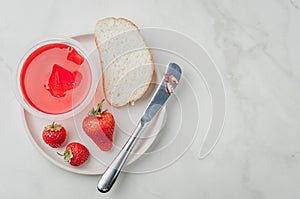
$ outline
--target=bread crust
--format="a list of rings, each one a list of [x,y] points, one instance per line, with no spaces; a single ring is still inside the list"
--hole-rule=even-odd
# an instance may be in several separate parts
[[[154,75],[155,69],[154,62],[152,54],[143,37],[138,26],[131,21],[125,18],[122,18],[108,17],[97,21],[95,28],[94,35],[94,37],[97,48],[99,54],[102,72],[102,85],[105,99],[110,105],[114,107],[119,108],[126,105],[127,104],[132,104],[142,97],[145,94],[149,87]],[[103,60],[99,47],[100,44],[98,43],[96,33],[96,28],[98,25],[98,24],[103,22],[107,20],[121,20],[125,21],[131,25],[137,30],[143,41],[147,49],[150,56],[151,64],[152,68],[152,72],[150,80],[145,87],[144,91],[138,96],[135,98],[129,101],[125,104],[121,105],[117,105],[110,102],[107,96],[106,91],[105,84],[104,86],[105,80],[104,69],[103,64]]]

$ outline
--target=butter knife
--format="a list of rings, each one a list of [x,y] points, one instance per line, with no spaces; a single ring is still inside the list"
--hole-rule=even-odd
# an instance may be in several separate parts
[[[109,191],[113,185],[117,178],[122,168],[135,145],[139,136],[147,125],[149,124],[155,115],[159,112],[173,92],[177,85],[181,77],[182,72],[180,66],[175,63],[169,63],[167,67],[164,75],[152,98],[149,103],[144,113],[130,137],[122,149],[114,159],[102,176],[99,181],[97,187],[100,192],[105,193]]]

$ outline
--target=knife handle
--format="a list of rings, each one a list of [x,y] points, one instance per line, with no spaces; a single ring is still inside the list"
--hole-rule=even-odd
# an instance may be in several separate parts
[[[143,130],[145,126],[145,123],[140,121],[136,127],[132,134],[122,149],[114,159],[107,169],[105,171],[98,183],[97,187],[100,192],[105,193],[109,191],[113,185],[117,178],[119,174],[135,144],[139,135]]]

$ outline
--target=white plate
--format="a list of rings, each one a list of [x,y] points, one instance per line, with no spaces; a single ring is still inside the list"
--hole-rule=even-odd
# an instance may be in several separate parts
[[[157,83],[162,76],[157,69],[152,82],[152,83],[144,96],[133,105],[128,105],[117,109],[112,107],[108,107],[106,102],[104,105],[115,117],[116,126],[113,139],[113,146],[112,150],[108,152],[104,152],[99,149],[83,131],[81,125],[84,118],[93,106],[95,107],[103,98],[102,82],[100,81],[95,95],[91,103],[81,112],[72,118],[60,121],[55,121],[64,125],[68,133],[68,140],[66,144],[73,141],[77,141],[84,144],[89,150],[91,155],[88,162],[79,167],[74,167],[63,161],[62,157],[57,155],[57,152],[63,153],[64,147],[57,149],[53,149],[44,143],[41,136],[44,126],[49,125],[52,121],[39,118],[31,114],[25,110],[23,110],[25,124],[27,128],[29,137],[40,152],[49,160],[56,165],[68,171],[76,173],[89,175],[102,174],[121,148],[125,143],[130,135],[146,107],[156,87]],[[144,132],[142,137],[138,141],[134,149],[125,166],[130,164],[136,160],[148,149],[155,139],[163,124],[165,112],[164,107],[157,116]],[[80,35],[72,37],[81,43],[86,50],[90,51],[89,58],[95,62],[100,64],[98,53],[95,48],[94,39],[92,34]]]
[[[154,171],[168,166],[177,160],[192,146],[196,152],[195,156],[201,159],[207,156],[212,150],[218,141],[223,126],[225,115],[225,93],[223,83],[219,72],[205,50],[191,39],[179,33],[169,30],[153,28],[141,29],[141,31],[147,44],[151,50],[155,63],[157,76],[163,73],[167,64],[172,61],[179,64],[182,68],[183,74],[179,84],[175,92],[168,102],[165,109],[161,113],[154,124],[153,129],[147,133],[140,139],[140,143],[136,148],[133,155],[126,166],[122,171],[136,173],[142,173]],[[39,150],[50,160],[57,165],[69,171],[85,174],[101,174],[105,168],[123,144],[128,136],[128,133],[133,129],[138,118],[149,99],[151,93],[133,107],[127,106],[121,109],[110,109],[117,118],[117,130],[115,138],[114,149],[109,153],[104,153],[97,149],[90,140],[83,132],[81,128],[81,121],[89,107],[73,119],[64,122],[65,126],[74,131],[69,140],[79,140],[88,146],[92,154],[90,161],[82,167],[78,168],[72,167],[62,162],[60,157],[56,156],[56,151],[47,147],[42,143],[40,133],[44,125],[50,122],[33,117],[24,111],[25,122],[29,130],[29,135]],[[72,37],[81,42],[90,52],[91,57],[98,61],[98,54],[94,42],[93,34],[86,34]],[[97,92],[94,104],[101,98],[101,92]]]

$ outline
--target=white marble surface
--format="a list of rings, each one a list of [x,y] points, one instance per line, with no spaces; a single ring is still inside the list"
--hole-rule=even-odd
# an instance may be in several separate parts
[[[0,13],[0,79],[1,97],[0,101],[1,141],[0,198],[155,198],[198,198],[213,199],[224,198],[293,199],[300,198],[300,133],[300,91],[300,55],[300,0],[221,0],[131,1],[100,0],[84,1],[61,1],[55,0],[41,1],[1,0]],[[21,55],[20,48],[24,48],[37,39],[55,34],[64,35],[92,31],[95,21],[106,16],[122,16],[131,19],[143,27],[161,27],[176,30],[189,36],[204,46],[219,68],[223,76],[227,94],[227,116],[223,134],[217,146],[211,155],[202,161],[197,158],[197,147],[193,147],[180,159],[168,168],[147,174],[123,174],[112,191],[105,195],[98,193],[95,187],[98,176],[85,176],[69,173],[49,163],[33,146],[24,132],[19,106],[8,83],[10,71],[7,66],[14,67]]]

